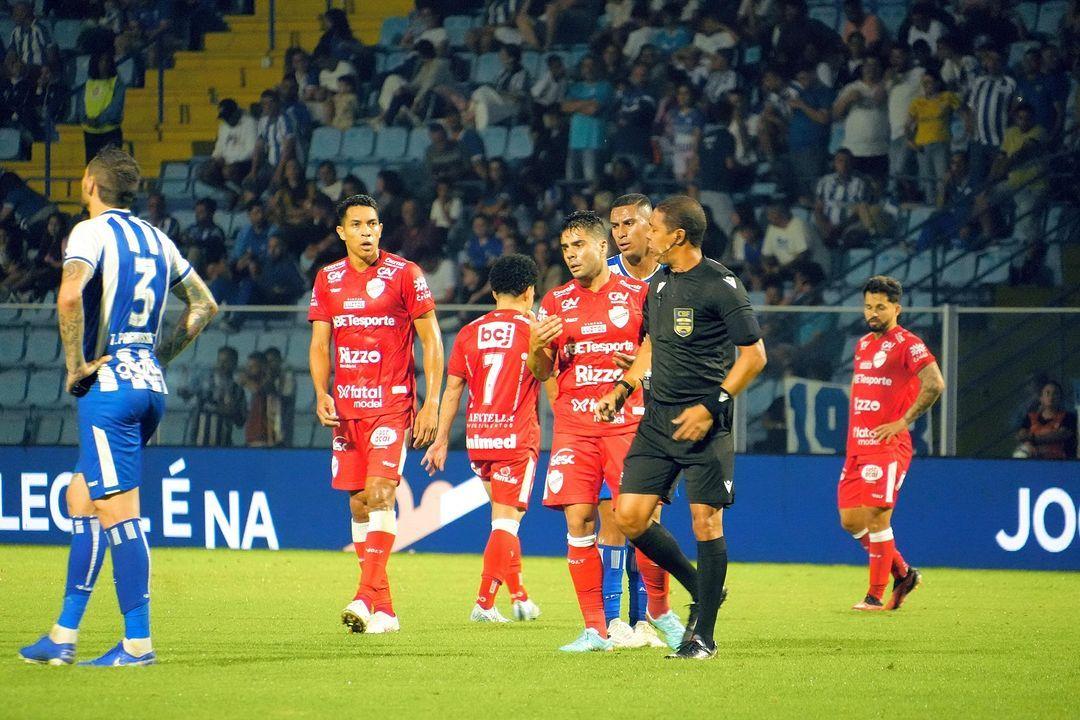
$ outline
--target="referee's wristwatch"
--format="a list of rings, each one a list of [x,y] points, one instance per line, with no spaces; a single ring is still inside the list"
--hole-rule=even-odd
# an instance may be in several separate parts
[[[717,419],[723,411],[727,403],[731,401],[732,395],[721,386],[717,393],[708,396],[701,402],[710,413],[714,419]]]
[[[621,386],[626,389],[626,393],[625,398],[629,398],[635,390],[634,386],[625,380],[620,378],[620,379],[616,381],[616,385]]]

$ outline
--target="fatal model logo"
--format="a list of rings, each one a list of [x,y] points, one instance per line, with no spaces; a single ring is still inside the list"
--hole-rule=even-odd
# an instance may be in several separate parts
[[[674,324],[673,328],[676,335],[685,338],[692,334],[694,326],[694,312],[693,308],[674,308]]]

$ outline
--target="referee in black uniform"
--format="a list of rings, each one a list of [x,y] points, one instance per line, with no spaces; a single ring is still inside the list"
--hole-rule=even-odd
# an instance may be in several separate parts
[[[608,420],[651,367],[651,398],[625,461],[615,520],[624,534],[651,559],[673,575],[689,592],[694,600],[682,645],[669,658],[708,659],[717,654],[713,634],[718,609],[723,599],[728,559],[722,523],[723,509],[734,502],[732,415],[732,398],[745,389],[767,364],[760,328],[742,283],[723,265],[702,255],[701,247],[707,220],[700,204],[687,196],[674,196],[655,206],[650,220],[649,247],[665,267],[651,279],[645,313],[647,335],[631,368],[608,395],[598,401],[596,417]],[[668,530],[650,519],[659,501],[668,502],[679,472],[683,472],[698,549],[698,566],[696,570]]]

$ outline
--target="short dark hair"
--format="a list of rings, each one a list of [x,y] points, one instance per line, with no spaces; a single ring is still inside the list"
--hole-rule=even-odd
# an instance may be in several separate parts
[[[88,164],[88,173],[94,177],[100,198],[105,205],[116,208],[129,208],[135,200],[141,179],[140,168],[133,156],[120,148],[110,145],[101,150],[97,154]]]
[[[503,256],[497,259],[492,266],[489,273],[489,282],[494,293],[515,296],[521,296],[528,288],[536,285],[538,278],[538,269],[533,259],[525,255],[516,253]]]
[[[265,99],[272,99],[276,102],[280,103],[280,98],[279,94],[276,90],[268,89],[263,91],[260,95],[260,100]]]
[[[217,204],[215,200],[209,197],[198,198],[195,204],[195,206],[203,205],[212,216],[217,210]]]
[[[378,217],[379,209],[377,201],[371,196],[364,194],[357,194],[344,199],[339,202],[336,209],[338,222],[340,226],[344,221],[349,208],[360,206],[371,207],[375,212]]]
[[[666,198],[653,209],[657,212],[662,212],[665,226],[669,232],[678,229],[683,229],[690,244],[698,248],[702,245],[707,222],[705,213],[700,203],[686,195],[677,195]]]
[[[630,193],[619,196],[615,199],[611,205],[611,210],[620,207],[632,206],[644,209],[649,212],[653,210],[651,201],[646,195],[638,193]]]
[[[512,61],[519,62],[522,57],[521,46],[514,44],[504,44],[501,49],[506,52]]]
[[[849,149],[845,147],[841,147],[834,153],[834,157],[841,155],[846,155],[850,159],[854,158],[853,152]]]
[[[896,279],[889,276],[881,275],[876,275],[869,278],[863,286],[863,295],[869,293],[885,295],[890,302],[899,303],[901,299],[903,292],[902,284]]]
[[[218,352],[219,356],[223,352],[230,356],[234,362],[238,361],[238,352],[234,346],[223,345],[219,347]]]
[[[588,210],[583,211],[579,210],[571,213],[565,218],[560,233],[561,234],[571,230],[581,230],[587,233],[598,235],[606,239],[607,231],[602,219],[595,212]]]
[[[281,349],[272,346],[267,348],[263,351],[266,358],[269,359],[270,356],[274,356],[280,359],[282,356]]]
[[[1021,101],[1016,105],[1015,110],[1016,113],[1025,112],[1032,114],[1035,114],[1035,110],[1032,104],[1026,101]]]

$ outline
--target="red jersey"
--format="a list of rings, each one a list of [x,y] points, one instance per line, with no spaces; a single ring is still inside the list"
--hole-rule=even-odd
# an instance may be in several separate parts
[[[923,341],[908,330],[898,326],[878,338],[872,332],[859,340],[854,359],[854,373],[849,414],[848,457],[876,454],[897,447],[910,455],[912,450],[910,434],[906,428],[887,445],[883,445],[871,436],[872,430],[880,425],[900,419],[916,399],[920,385],[916,374],[936,360]]]
[[[557,373],[558,395],[553,408],[556,432],[596,436],[634,432],[644,412],[641,388],[635,390],[611,423],[594,421],[595,401],[612,390],[624,373],[613,360],[616,351],[635,355],[644,337],[643,310],[649,286],[644,282],[612,273],[608,282],[596,292],[587,289],[575,280],[549,291],[542,300],[539,318],[557,314],[563,321],[562,332],[549,347],[555,352],[554,368]]]
[[[454,342],[448,365],[448,374],[466,379],[468,390],[466,445],[470,459],[475,461],[502,460],[518,457],[524,450],[538,453],[540,438],[538,411],[539,383],[525,365],[529,349],[530,317],[515,310],[494,310],[469,323],[460,330]]]
[[[414,405],[415,379],[413,344],[415,334],[413,320],[436,307],[427,283],[418,265],[381,250],[377,262],[361,272],[352,267],[347,258],[326,266],[317,273],[312,292],[308,320],[331,323],[335,358],[332,394],[338,416],[344,419],[354,419],[413,410]]]

